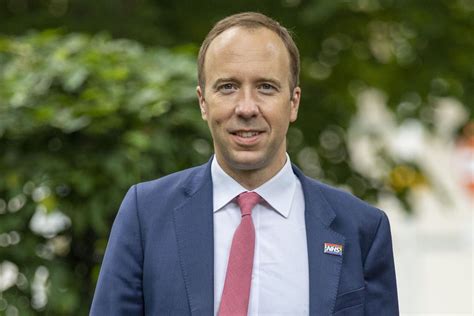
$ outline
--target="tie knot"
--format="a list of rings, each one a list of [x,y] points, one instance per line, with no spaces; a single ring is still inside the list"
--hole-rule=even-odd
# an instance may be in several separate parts
[[[251,192],[247,191],[248,192],[241,193],[237,198],[237,202],[241,210],[242,214],[242,216],[249,215],[250,215],[253,208],[256,204],[260,202],[261,198],[259,194],[255,192]]]

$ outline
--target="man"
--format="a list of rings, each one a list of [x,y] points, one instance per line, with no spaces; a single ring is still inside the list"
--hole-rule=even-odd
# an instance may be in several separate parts
[[[202,44],[199,56],[197,93],[203,119],[208,123],[213,139],[215,155],[207,164],[132,187],[126,195],[113,226],[92,306],[91,315],[398,315],[398,304],[389,223],[385,214],[350,195],[305,177],[291,162],[286,152],[286,135],[289,124],[296,120],[301,94],[298,84],[299,68],[298,50],[287,30],[272,19],[257,13],[242,13],[225,18],[216,24]]]

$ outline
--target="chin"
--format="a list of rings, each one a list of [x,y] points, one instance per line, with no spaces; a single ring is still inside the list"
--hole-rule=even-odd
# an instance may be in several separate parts
[[[268,163],[268,157],[266,160],[261,154],[251,153],[246,153],[245,156],[239,154],[235,156],[239,156],[233,159],[229,159],[229,166],[236,170],[255,170],[264,168]]]

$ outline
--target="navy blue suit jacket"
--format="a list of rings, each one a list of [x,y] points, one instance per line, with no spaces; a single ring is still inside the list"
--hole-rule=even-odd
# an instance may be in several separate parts
[[[204,165],[176,173],[157,180],[136,185],[129,190],[114,222],[102,266],[91,309],[91,315],[213,315],[213,264],[214,260],[213,239],[213,201],[210,162]],[[294,166],[294,171],[302,184],[305,201],[305,214],[309,267],[310,315],[398,315],[397,293],[389,222],[385,214],[349,194],[322,184],[305,176]],[[343,245],[343,256],[324,253],[324,243]]]

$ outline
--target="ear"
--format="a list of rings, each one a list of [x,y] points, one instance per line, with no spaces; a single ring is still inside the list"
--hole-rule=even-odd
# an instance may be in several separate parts
[[[196,87],[196,91],[199,103],[201,114],[203,120],[207,120],[207,107],[204,95],[204,92],[199,85]]]
[[[299,106],[301,97],[301,89],[300,87],[296,87],[293,91],[291,96],[290,105],[290,122],[292,122],[296,121],[298,113]]]

